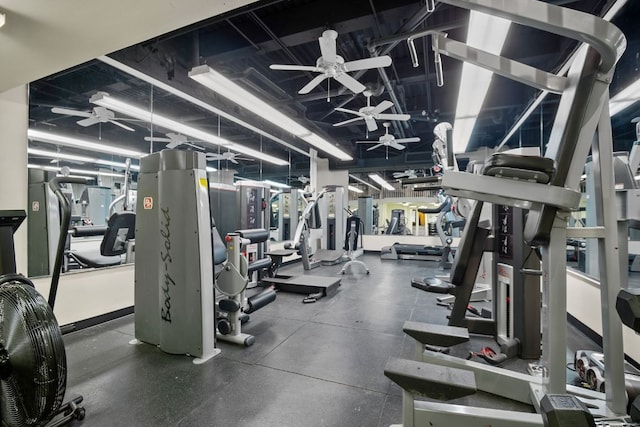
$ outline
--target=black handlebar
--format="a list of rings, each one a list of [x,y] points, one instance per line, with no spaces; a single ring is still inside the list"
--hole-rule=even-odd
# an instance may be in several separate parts
[[[52,310],[53,310],[57,293],[59,278],[61,273],[64,254],[65,245],[71,217],[71,208],[68,200],[62,192],[60,184],[67,183],[86,184],[86,179],[82,178],[68,177],[60,176],[54,178],[49,181],[49,185],[58,199],[62,210],[62,215],[60,227],[60,232],[50,290],[48,302]]]

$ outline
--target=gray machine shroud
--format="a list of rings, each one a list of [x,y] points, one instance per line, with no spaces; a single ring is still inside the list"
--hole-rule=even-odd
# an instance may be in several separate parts
[[[137,255],[135,274],[135,335],[138,340],[159,346],[163,351],[174,354],[188,354],[204,360],[215,355],[214,304],[211,235],[208,188],[204,156],[200,153],[175,150],[164,150],[142,158],[138,186],[136,234]]]

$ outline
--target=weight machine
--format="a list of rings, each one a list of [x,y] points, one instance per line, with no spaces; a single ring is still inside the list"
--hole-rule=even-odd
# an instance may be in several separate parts
[[[445,3],[494,15],[524,25],[576,39],[589,45],[581,47],[566,77],[558,76],[506,58],[484,52],[431,31],[414,34],[409,40],[412,58],[417,61],[413,38],[432,35],[437,64],[441,53],[488,69],[498,74],[540,89],[562,94],[545,157],[494,154],[491,166],[485,167],[483,175],[470,177],[468,173],[449,171],[445,173],[442,184],[450,194],[529,210],[524,229],[525,241],[538,247],[542,256],[542,342],[541,376],[508,372],[492,366],[423,350],[423,344],[417,344],[416,356],[430,365],[395,358],[386,365],[385,374],[403,387],[403,425],[465,425],[469,424],[527,426],[558,425],[552,424],[560,412],[559,403],[564,403],[564,413],[576,408],[571,426],[594,425],[593,416],[616,417],[626,416],[621,320],[612,308],[620,286],[621,276],[613,185],[611,128],[608,107],[608,89],[616,63],[627,45],[624,35],[614,26],[598,17],[534,0],[511,2],[496,0],[441,0]],[[594,157],[598,224],[594,227],[571,231],[571,236],[597,237],[602,256],[600,261],[604,356],[608,365],[606,395],[566,385],[566,243],[569,212],[577,207],[580,201],[579,182],[590,148]],[[444,400],[474,393],[477,389],[532,405],[539,412],[535,414],[413,400],[413,392]],[[425,325],[416,335],[433,345],[449,346],[469,339],[467,329],[440,325]]]
[[[305,303],[312,303],[323,297],[335,293],[340,284],[340,280],[329,277],[306,274],[298,276],[280,275],[278,270],[283,258],[292,254],[297,251],[301,256],[303,268],[306,272],[320,265],[318,261],[314,260],[310,239],[310,230],[321,226],[318,202],[325,194],[326,188],[318,194],[305,199],[306,206],[300,218],[293,242],[286,242],[284,250],[268,252],[267,254],[274,260],[268,276],[263,278],[264,283],[273,284],[277,289],[288,292],[307,294],[303,301]]]

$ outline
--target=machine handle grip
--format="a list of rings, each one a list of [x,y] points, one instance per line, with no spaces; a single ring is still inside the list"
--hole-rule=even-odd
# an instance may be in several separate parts
[[[55,177],[49,181],[49,185],[58,199],[62,210],[62,215],[60,227],[60,232],[52,278],[48,301],[51,308],[53,310],[55,302],[62,266],[64,254],[67,235],[69,228],[71,216],[71,208],[68,200],[62,192],[60,184],[67,183],[86,184],[86,180],[82,178],[59,176],[61,177]]]

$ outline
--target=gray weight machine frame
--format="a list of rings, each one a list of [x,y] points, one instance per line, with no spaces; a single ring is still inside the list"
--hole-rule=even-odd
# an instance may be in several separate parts
[[[197,364],[205,362],[221,352],[215,345],[214,302],[214,283],[211,224],[209,208],[209,187],[206,171],[206,160],[203,153],[180,150],[164,150],[141,158],[138,185],[136,236],[137,253],[135,267],[135,339],[132,344],[143,342],[153,345],[170,354],[185,354],[194,357],[193,362]]]
[[[271,263],[270,257],[254,261],[252,268],[243,252],[247,246],[253,243],[261,243],[265,241],[261,238],[254,241],[253,236],[246,238],[246,234],[251,232],[264,233],[264,238],[268,240],[268,231],[264,229],[256,229],[252,230],[240,230],[228,234],[225,239],[227,244],[227,260],[216,277],[216,289],[227,297],[217,301],[218,312],[227,312],[226,319],[230,328],[229,333],[221,333],[218,326],[217,339],[250,347],[255,341],[255,336],[242,332],[242,324],[248,320],[248,315],[276,299],[274,289],[268,289],[249,298],[246,295],[246,290],[250,280],[251,273],[268,267]],[[224,302],[232,306],[232,310],[224,309]]]
[[[422,346],[417,346],[417,357],[426,362],[474,372],[477,389],[532,405],[539,411],[540,401],[545,394],[564,394],[568,391],[585,399],[595,415],[609,417],[626,416],[626,398],[624,388],[622,326],[614,307],[621,281],[614,187],[612,169],[612,139],[608,105],[609,97],[608,89],[616,63],[627,45],[624,35],[614,26],[598,17],[538,1],[476,0],[442,0],[442,2],[504,18],[520,24],[568,37],[586,43],[589,47],[582,46],[566,78],[545,72],[503,57],[484,52],[430,31],[415,35],[408,42],[411,50],[414,38],[432,34],[437,60],[440,53],[486,68],[500,75],[540,89],[556,93],[563,92],[546,155],[555,159],[559,157],[569,162],[565,175],[554,178],[550,185],[519,181],[491,176],[473,176],[460,172],[445,172],[442,184],[451,195],[529,209],[525,239],[540,246],[542,255],[543,293],[542,320],[543,336],[542,377],[530,376],[433,352],[424,352]],[[566,385],[566,239],[568,235],[598,238],[601,255],[601,288],[604,356],[607,361],[607,382],[606,395]],[[542,415],[441,403],[414,401],[412,393],[404,389],[403,394],[403,426],[440,425],[543,426]],[[569,212],[577,207],[580,200],[579,181],[590,147],[596,167],[597,226],[568,234],[567,224]],[[569,153],[564,146],[567,136],[575,141]],[[583,114],[577,117],[571,113],[579,105]],[[453,368],[451,375],[459,371]]]
[[[277,275],[277,265],[271,277],[264,277],[262,282],[272,284],[278,289],[285,292],[299,293],[308,295],[302,302],[309,303],[315,302],[320,298],[335,293],[340,285],[341,279],[337,279],[329,277],[306,274],[298,276]],[[274,253],[267,253],[267,255],[280,258],[295,252],[291,247],[292,246],[299,251],[302,259],[303,268],[306,272],[319,265],[319,261],[313,262],[309,254],[308,239],[310,226],[309,221],[315,209],[317,202],[324,194],[326,190],[323,189],[316,197],[309,200],[304,199],[307,204],[300,218],[293,241],[285,244],[285,251],[278,251]],[[280,261],[275,261],[278,266]]]
[[[360,240],[361,242],[359,250],[354,249],[357,243],[357,221],[351,221],[351,226],[349,231],[347,234],[348,238],[347,242],[348,250],[347,254],[349,261],[344,265],[339,273],[344,275],[353,265],[360,265],[365,271],[367,275],[371,272],[363,261],[357,259],[363,252],[362,245],[363,247],[363,235],[364,234],[360,233]],[[362,220],[358,217],[356,217],[361,226],[360,228],[361,232],[364,228]]]

